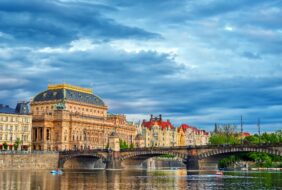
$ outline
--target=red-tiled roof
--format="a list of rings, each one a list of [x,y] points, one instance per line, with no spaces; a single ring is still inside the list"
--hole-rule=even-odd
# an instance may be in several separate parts
[[[193,127],[187,124],[181,124],[181,127],[180,125],[179,129],[182,128],[184,132],[189,128],[195,132],[196,134],[200,134],[202,131],[204,135],[209,135],[209,133],[204,130],[197,129],[196,127]]]
[[[188,129],[186,128],[192,128],[190,129],[194,128],[186,124],[180,124],[182,125],[178,128],[182,128],[184,132]]]
[[[162,130],[167,128],[174,129],[174,126],[169,122],[171,121],[164,121],[157,119],[158,120],[152,119],[150,121],[146,121],[144,120],[142,124],[142,126],[144,126],[149,129],[153,128],[151,127],[155,125],[156,125],[162,128]]]
[[[251,135],[249,134],[251,133],[246,132],[243,132],[242,136],[246,137]]]

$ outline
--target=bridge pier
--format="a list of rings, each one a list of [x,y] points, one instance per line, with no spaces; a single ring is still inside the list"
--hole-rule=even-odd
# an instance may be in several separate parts
[[[121,160],[119,159],[120,157],[120,152],[118,151],[111,151],[113,152],[109,152],[106,160],[106,169],[121,169]]]
[[[189,157],[188,157],[185,163],[186,165],[186,169],[189,170],[199,170],[200,166],[199,168],[199,161],[195,156],[191,156]]]
[[[189,170],[217,170],[218,168],[218,161],[221,159],[217,158],[213,158],[201,159],[201,160],[195,157],[188,157],[185,164],[186,164],[186,169]]]
[[[199,160],[199,170],[218,170],[218,163],[220,159],[216,158],[209,158],[205,159]]]

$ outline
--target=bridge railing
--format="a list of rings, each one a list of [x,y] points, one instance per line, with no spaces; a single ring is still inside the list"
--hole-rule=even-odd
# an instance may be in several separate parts
[[[6,155],[11,154],[18,154],[22,155],[33,154],[56,154],[60,152],[56,151],[24,151],[18,150],[20,151],[10,150],[2,150],[1,149],[0,154],[4,155],[2,154],[8,154]]]
[[[109,152],[109,150],[107,149],[86,149],[82,150],[76,149],[78,150],[65,150],[58,152],[61,154],[75,154],[84,153],[88,153],[92,154],[90,153],[105,152]]]
[[[230,145],[232,144],[216,145],[204,145],[198,146],[194,145],[188,146],[183,146],[163,147],[153,147],[135,148],[120,149],[121,152],[140,151],[163,151],[168,150],[166,151],[173,150],[181,150],[202,149],[223,148],[240,148],[244,147],[257,148],[278,147],[282,147],[282,143],[262,143],[260,144],[236,144]],[[86,149],[82,150],[76,149],[78,150],[73,150],[53,151],[25,151],[17,150],[19,151],[9,150],[0,150],[0,154],[49,154],[53,153],[68,154],[90,153],[105,152],[111,152],[111,150],[109,149]]]
[[[198,145],[182,146],[164,147],[152,147],[136,148],[132,148],[122,149],[121,152],[140,151],[144,151],[163,150],[169,150],[173,149],[174,150],[193,149],[202,149],[221,148],[240,148],[244,147],[257,148],[278,147],[282,147],[282,143],[262,143],[260,144],[247,144],[249,145],[243,144],[232,144],[214,145],[204,145],[196,146]]]

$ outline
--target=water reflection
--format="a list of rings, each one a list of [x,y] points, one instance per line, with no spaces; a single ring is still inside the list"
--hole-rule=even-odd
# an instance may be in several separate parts
[[[218,176],[214,175],[214,172],[188,172],[185,170],[118,170],[114,171],[110,170],[66,170],[63,175],[53,175],[48,172],[50,171],[43,170],[39,171],[0,171],[0,189],[25,189],[40,190],[59,189],[64,190],[73,189],[77,190],[78,189],[84,190],[89,189],[112,189],[116,190],[133,189],[214,189],[282,189],[282,174],[278,172],[269,173],[271,172],[226,172],[224,176]]]

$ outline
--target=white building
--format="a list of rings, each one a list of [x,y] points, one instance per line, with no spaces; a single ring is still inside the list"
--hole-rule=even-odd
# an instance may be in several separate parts
[[[29,113],[28,106],[26,102],[20,102],[19,104],[18,102],[16,109],[13,109],[6,105],[0,104],[0,150],[5,150],[5,146],[7,146],[7,150],[15,150],[15,149],[14,145],[18,143],[18,150],[30,150],[31,140],[32,117]]]

